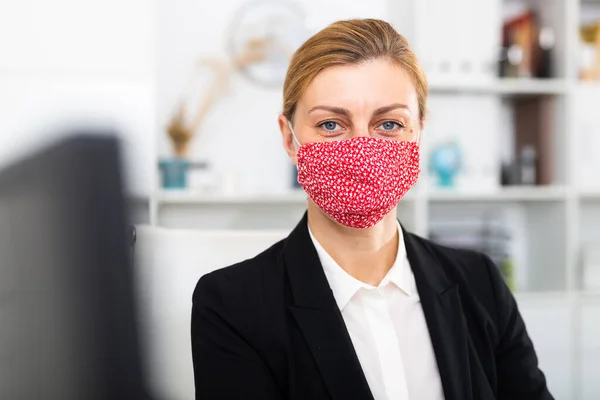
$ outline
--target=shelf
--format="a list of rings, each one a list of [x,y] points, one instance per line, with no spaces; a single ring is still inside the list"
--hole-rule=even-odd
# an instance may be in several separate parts
[[[600,201],[600,189],[584,189],[579,192],[579,196],[582,200],[591,201]]]
[[[156,192],[153,197],[159,205],[225,205],[229,206],[252,205],[289,205],[294,206],[306,204],[307,196],[303,190],[292,190],[287,193],[251,193],[225,194],[184,191],[177,191],[161,190]],[[416,198],[409,192],[401,201],[410,201]]]
[[[286,193],[277,194],[273,193],[265,194],[227,194],[181,191],[171,191],[163,190],[157,192],[154,197],[159,204],[182,205],[245,205],[249,204],[260,205],[300,205],[306,202],[306,195],[304,191],[299,190]]]
[[[517,291],[513,293],[513,294],[517,301],[530,301],[559,300],[576,299],[580,301],[586,302],[586,301],[595,303],[600,302],[600,291],[594,290],[586,291],[588,290],[576,290],[570,291],[566,290],[548,291]]]
[[[576,86],[579,89],[591,90],[595,90],[600,91],[600,81],[595,81],[589,80],[583,81],[579,80],[581,81],[577,81]]]
[[[182,191],[173,191],[161,190],[154,194],[153,199],[160,205],[246,205],[302,205],[306,203],[306,193],[301,190],[296,190],[285,193],[224,194]],[[483,192],[468,192],[436,190],[423,193],[419,195],[420,199],[438,202],[459,202],[466,201],[470,202],[543,201],[560,201],[565,199],[566,193],[564,187],[558,186],[550,187],[524,187],[504,188],[497,191]],[[413,201],[417,199],[416,195],[409,193],[401,201]],[[600,192],[598,196],[600,200]]]
[[[566,81],[562,79],[532,79],[505,78],[487,83],[455,82],[430,82],[430,93],[434,94],[439,93],[443,94],[446,93],[452,94],[456,93],[479,94],[487,94],[510,95],[514,96],[523,95],[562,95],[567,93],[568,85]]]
[[[567,290],[559,291],[539,291],[541,292],[533,291],[517,291],[513,293],[513,294],[518,303],[519,302],[530,301],[528,302],[537,301],[542,301],[544,302],[550,300],[564,300],[568,299],[571,293]]]
[[[581,300],[585,302],[597,303],[600,302],[600,291],[587,291],[583,290],[579,292],[578,293],[578,294]]]
[[[502,188],[496,191],[484,192],[464,192],[448,190],[449,191],[437,190],[429,192],[426,196],[429,200],[441,202],[441,201],[452,202],[467,201],[474,202],[483,201],[488,202],[505,201],[560,201],[566,199],[566,190],[561,186],[550,186],[546,187],[518,187]]]

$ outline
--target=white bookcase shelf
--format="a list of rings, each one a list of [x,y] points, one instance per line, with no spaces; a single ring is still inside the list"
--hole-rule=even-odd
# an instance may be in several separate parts
[[[578,294],[582,299],[588,301],[593,302],[600,303],[600,290],[596,291],[580,291]]]
[[[562,201],[566,199],[566,192],[565,187],[561,186],[535,187],[524,187],[518,186],[516,187],[506,187],[495,191],[483,192],[463,192],[438,190],[432,191],[425,195],[430,201],[441,202],[519,202],[539,201],[543,202],[552,201]]]
[[[481,192],[473,191],[433,190],[414,193],[409,191],[402,200],[402,203],[419,201],[424,202],[533,202],[565,201],[567,194],[565,186],[529,187],[507,187],[492,191]],[[194,191],[162,190],[156,191],[152,197],[159,205],[216,205],[224,207],[232,207],[248,205],[283,205],[302,206],[306,204],[307,196],[303,190],[298,189],[282,193],[234,193],[226,194]],[[596,192],[582,192],[581,197],[585,199],[600,199],[600,191]]]
[[[233,206],[256,204],[269,206],[270,205],[299,205],[306,202],[306,195],[304,191],[291,191],[288,193],[274,194],[270,193],[266,194],[257,193],[253,194],[248,193],[242,194],[237,194],[233,193],[229,194],[210,193],[181,191],[173,191],[163,190],[156,193],[154,197],[159,204],[168,205],[221,205],[226,207]]]
[[[484,94],[514,96],[535,95],[563,95],[567,93],[570,87],[569,82],[563,79],[526,79],[501,78],[486,82],[470,82],[466,81],[462,82],[453,81],[447,82],[430,82],[430,94]]]
[[[582,190],[579,192],[579,196],[582,200],[591,201],[596,201],[600,202],[600,188],[596,190]]]

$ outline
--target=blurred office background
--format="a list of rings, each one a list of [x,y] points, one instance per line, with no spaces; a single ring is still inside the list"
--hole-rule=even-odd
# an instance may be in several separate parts
[[[518,300],[556,399],[600,399],[600,120],[600,1],[584,0],[219,0],[3,0],[0,4],[0,167],[72,129],[87,126],[115,128],[122,140],[129,201],[134,221],[144,226],[144,232],[159,231],[152,246],[140,247],[154,252],[170,240],[181,246],[183,239],[168,239],[168,232],[286,232],[292,228],[305,210],[305,196],[295,183],[294,169],[283,150],[276,120],[282,106],[282,82],[289,56],[307,37],[337,19],[376,17],[390,21],[407,38],[423,64],[430,82],[429,119],[423,138],[423,172],[419,183],[399,205],[401,220],[412,231],[449,245],[476,248],[494,258]],[[146,254],[146,259],[166,264],[173,276],[185,254],[173,252],[158,256]],[[196,277],[189,277],[179,298],[186,303]],[[188,329],[184,319],[178,329]]]

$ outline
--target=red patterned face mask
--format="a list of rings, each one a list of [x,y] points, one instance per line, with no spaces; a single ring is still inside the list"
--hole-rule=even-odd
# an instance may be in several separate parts
[[[366,137],[358,137],[339,141],[319,142],[301,145],[297,153],[298,165],[298,181],[316,205],[337,222],[346,226],[359,229],[369,228],[383,219],[398,203],[403,196],[416,182],[420,171],[419,162],[419,147],[417,143]]]

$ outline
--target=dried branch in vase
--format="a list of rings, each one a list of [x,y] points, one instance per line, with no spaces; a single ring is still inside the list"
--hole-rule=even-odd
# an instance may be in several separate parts
[[[241,70],[253,64],[263,61],[267,58],[270,41],[266,39],[252,39],[246,43],[244,52],[241,53],[239,57],[234,60],[235,67]]]
[[[185,101],[176,111],[173,115],[167,127],[167,132],[172,142],[176,156],[185,157],[189,149],[189,144],[194,136],[199,130],[206,116],[210,110],[225,91],[229,80],[230,71],[225,62],[215,59],[203,59],[198,60],[197,71],[207,67],[211,70],[211,83],[202,98],[198,107],[197,111],[189,123],[186,117],[186,112],[189,106]],[[187,87],[194,87],[190,85]]]
[[[167,132],[173,144],[175,154],[179,157],[184,157],[187,155],[188,145],[193,135],[193,131],[187,127],[186,127],[184,119],[184,106],[182,106],[175,114],[171,120],[167,128]]]

